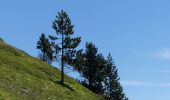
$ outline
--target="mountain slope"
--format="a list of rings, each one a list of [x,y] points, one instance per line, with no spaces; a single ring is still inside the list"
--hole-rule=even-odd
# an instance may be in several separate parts
[[[58,69],[51,66],[37,59],[30,56],[24,52],[13,47],[5,43],[4,43],[2,39],[0,39],[0,100],[100,100],[101,96],[95,94],[90,91],[86,88],[84,87],[73,79],[67,76],[65,76],[65,84],[64,86],[60,85],[60,73]]]

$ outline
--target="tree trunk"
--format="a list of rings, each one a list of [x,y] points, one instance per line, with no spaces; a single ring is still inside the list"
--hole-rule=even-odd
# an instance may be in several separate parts
[[[91,68],[89,68],[89,87],[91,90],[92,85],[91,72]]]
[[[42,60],[45,61],[45,52],[43,52],[43,56]]]
[[[62,51],[61,64],[61,83],[64,84],[64,60],[63,57],[64,59],[63,54],[63,38],[64,38],[62,33]]]

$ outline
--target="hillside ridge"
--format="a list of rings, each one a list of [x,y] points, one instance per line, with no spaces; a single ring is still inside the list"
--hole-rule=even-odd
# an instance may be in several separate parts
[[[86,88],[82,86],[82,85],[72,78],[66,75],[65,78],[65,84],[61,85],[59,81],[60,79],[60,71],[56,68],[52,66],[51,66],[44,62],[36,58],[32,57],[23,51],[16,48],[7,44],[1,39],[0,40],[0,100],[101,100],[102,98],[101,96],[93,93]]]

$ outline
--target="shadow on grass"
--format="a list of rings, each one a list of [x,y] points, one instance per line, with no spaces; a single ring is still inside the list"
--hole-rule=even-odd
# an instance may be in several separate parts
[[[62,81],[55,81],[51,78],[49,78],[49,80],[62,86],[69,89],[69,90],[74,91],[75,91],[73,88],[68,85],[64,83],[63,85],[61,82]]]
[[[62,81],[57,81],[55,82],[61,85],[66,88],[67,88],[72,91],[75,91],[73,88],[68,85],[64,83],[63,85],[61,82]]]

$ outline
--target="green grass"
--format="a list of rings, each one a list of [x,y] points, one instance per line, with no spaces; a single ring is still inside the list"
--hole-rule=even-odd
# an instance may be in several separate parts
[[[102,96],[93,93],[73,79],[68,76],[65,76],[65,84],[61,85],[59,81],[60,79],[60,71],[56,68],[45,63],[37,59],[30,56],[26,53],[5,43],[1,38],[0,40],[0,100],[101,100]]]

